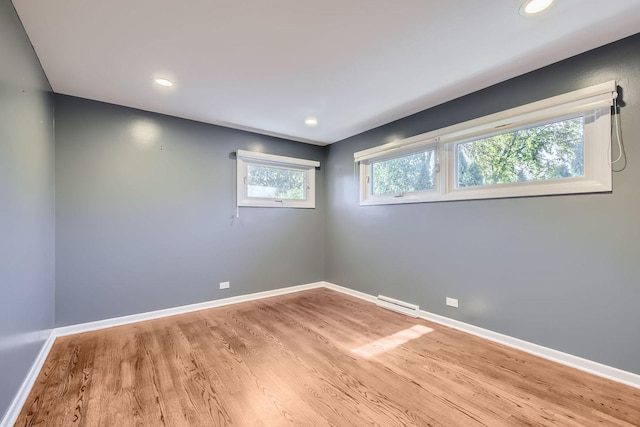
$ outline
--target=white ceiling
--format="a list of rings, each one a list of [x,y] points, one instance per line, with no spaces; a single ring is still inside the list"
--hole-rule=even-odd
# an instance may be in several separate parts
[[[536,17],[523,17],[518,13],[522,0],[268,0],[102,0],[12,0],[55,92],[323,145],[328,144],[607,43],[640,32],[640,0],[557,0],[549,10]],[[151,83],[154,76],[169,77],[176,85],[167,91]],[[314,128],[305,127],[304,118],[315,115],[320,123]]]

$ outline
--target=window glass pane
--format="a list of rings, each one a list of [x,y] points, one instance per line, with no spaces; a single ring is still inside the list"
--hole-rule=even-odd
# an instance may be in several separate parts
[[[248,197],[306,200],[306,172],[302,170],[253,165],[247,165],[248,179],[247,183],[248,189]]]
[[[426,190],[430,190],[434,188],[435,169],[435,149],[409,155],[372,163],[372,190],[374,195],[381,195],[398,194]]]
[[[497,135],[457,145],[457,184],[458,188],[510,183],[537,181],[584,176],[584,117],[576,117]]]

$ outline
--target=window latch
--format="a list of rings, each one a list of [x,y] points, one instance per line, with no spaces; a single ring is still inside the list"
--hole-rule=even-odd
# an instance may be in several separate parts
[[[435,173],[439,173],[440,171],[440,165],[441,164],[437,163],[435,165]]]
[[[400,193],[396,195],[393,197],[399,198],[404,196],[404,193]]]

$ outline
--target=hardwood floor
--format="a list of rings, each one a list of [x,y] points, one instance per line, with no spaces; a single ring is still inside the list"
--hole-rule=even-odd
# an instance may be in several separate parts
[[[510,426],[519,425],[546,426],[640,426],[640,391],[429,322],[400,315],[334,291],[319,289],[76,335],[57,339],[16,424],[39,426],[281,426],[285,425],[330,426]]]

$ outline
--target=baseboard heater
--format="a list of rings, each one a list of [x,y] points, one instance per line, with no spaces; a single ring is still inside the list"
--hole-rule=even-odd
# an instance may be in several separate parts
[[[384,308],[404,314],[415,318],[419,317],[419,306],[405,302],[381,295],[378,295],[376,302],[377,305]]]

